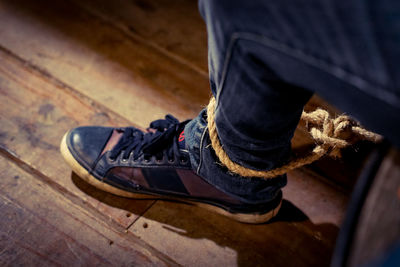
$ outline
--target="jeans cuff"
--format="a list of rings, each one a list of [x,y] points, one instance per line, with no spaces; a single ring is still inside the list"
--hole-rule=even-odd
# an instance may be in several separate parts
[[[282,187],[286,185],[287,181],[286,175],[281,176],[269,179],[243,177],[230,173],[218,160],[212,147],[207,128],[206,113],[205,109],[200,112],[199,116],[188,123],[185,127],[185,136],[187,149],[188,149],[193,170],[206,181],[224,192],[237,198],[246,203],[253,204],[265,203],[275,198]]]

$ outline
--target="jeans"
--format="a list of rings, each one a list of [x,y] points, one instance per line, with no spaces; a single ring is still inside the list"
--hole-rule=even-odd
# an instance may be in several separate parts
[[[356,118],[366,127],[384,135],[396,146],[400,146],[400,35],[400,2],[385,0],[366,1],[354,0],[341,1],[327,0],[281,0],[277,1],[199,0],[199,9],[207,25],[208,39],[210,86],[217,101],[216,116],[215,120],[220,141],[231,160],[243,166],[259,170],[268,170],[286,164],[290,155],[290,143],[304,106],[314,92]],[[211,184],[250,203],[264,202],[272,199],[286,183],[286,175],[267,180],[256,178],[245,178],[229,173],[226,168],[220,165],[211,146],[206,125],[206,115],[204,110],[184,128],[193,169]]]

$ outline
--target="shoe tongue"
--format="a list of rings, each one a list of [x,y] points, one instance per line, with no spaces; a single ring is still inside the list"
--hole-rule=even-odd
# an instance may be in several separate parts
[[[179,135],[178,139],[178,143],[179,149],[184,149],[182,150],[186,149],[185,144],[185,140],[184,129]]]
[[[101,155],[103,155],[105,152],[110,151],[118,144],[123,135],[123,131],[122,131],[118,129],[114,129],[111,135],[102,151]]]

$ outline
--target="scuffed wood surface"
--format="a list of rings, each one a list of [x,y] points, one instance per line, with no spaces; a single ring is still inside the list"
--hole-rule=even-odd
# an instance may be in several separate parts
[[[180,264],[187,266],[316,266],[328,266],[347,200],[347,196],[308,175],[294,173],[289,175],[289,184],[284,189],[285,200],[279,214],[271,223],[260,225],[248,225],[232,221],[226,218],[189,205],[159,201],[141,217],[129,230],[157,249],[173,258]]]
[[[73,197],[78,198],[89,208],[95,209],[126,228],[151,205],[153,201],[136,201],[118,197],[104,193],[89,186],[78,179],[71,179],[71,172],[70,168],[63,159],[59,151],[59,144],[63,135],[70,129],[82,125],[100,124],[109,125],[128,124],[126,120],[99,106],[93,105],[76,95],[70,93],[68,88],[64,88],[61,84],[55,84],[26,67],[24,64],[0,50],[0,101],[3,105],[0,105],[0,141],[1,149],[10,153],[17,159],[40,171],[48,182],[59,188],[68,192]]]
[[[5,0],[0,3],[0,121],[0,165],[1,169],[0,208],[6,219],[0,222],[0,251],[0,263],[8,264],[59,265],[78,265],[89,262],[100,265],[147,265],[230,266],[266,265],[273,266],[328,266],[351,186],[368,150],[361,147],[361,154],[350,153],[341,161],[323,160],[309,167],[289,173],[289,184],[284,190],[285,201],[281,212],[273,222],[265,225],[244,225],[195,207],[177,203],[120,198],[93,188],[71,172],[58,151],[58,145],[64,133],[71,128],[81,125],[135,126],[145,128],[149,122],[170,113],[181,119],[193,118],[207,104],[210,94],[207,76],[205,27],[196,8],[196,1],[141,1],[50,1]],[[302,151],[313,144],[307,133],[304,125],[299,125],[293,140],[293,149]],[[319,98],[314,96],[305,109],[322,106],[334,113],[339,112]]]
[[[209,93],[207,79],[203,76],[157,51],[126,35],[76,6],[69,2],[57,2],[39,1],[34,3],[30,1],[5,1],[0,7],[0,25],[8,25],[1,30],[0,45],[6,47],[27,61],[33,63],[90,98],[103,104],[126,118],[133,120],[139,125],[145,128],[150,121],[164,117],[166,112],[171,113],[183,120],[197,115],[203,105],[207,103]]]
[[[116,27],[124,31],[128,35],[139,39],[147,45],[151,46],[169,56],[208,77],[207,56],[207,40],[206,27],[200,15],[198,8],[198,1],[192,0],[173,0],[175,1],[161,0],[152,1],[138,0],[130,1],[124,0],[110,1],[102,0],[98,1],[90,0],[85,1],[73,1],[82,7],[87,11],[100,17]]]
[[[76,205],[61,194],[29,173],[7,160],[4,155],[0,155],[0,168],[2,172],[0,176],[0,210],[2,217],[0,221],[0,265],[53,266],[129,266],[135,265],[146,266],[165,266],[174,265],[173,261],[163,256],[145,244],[129,233],[115,231],[108,227],[105,223]]]

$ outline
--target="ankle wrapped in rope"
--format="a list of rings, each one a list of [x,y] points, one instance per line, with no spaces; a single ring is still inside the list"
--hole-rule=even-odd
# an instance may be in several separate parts
[[[303,157],[293,159],[287,164],[278,168],[266,171],[262,171],[246,168],[232,161],[224,150],[219,139],[216,127],[215,118],[216,100],[212,96],[207,108],[207,124],[212,146],[219,160],[231,172],[244,177],[272,178],[282,175],[292,170],[311,163],[326,155],[333,157],[341,157],[341,149],[349,146],[354,143],[354,135],[358,136],[358,139],[368,140],[374,142],[379,142],[383,138],[379,135],[369,131],[361,127],[358,123],[347,116],[343,115],[333,119],[326,110],[320,109],[307,113],[303,111],[301,120],[305,121],[310,128],[309,133],[317,144],[310,154]]]

